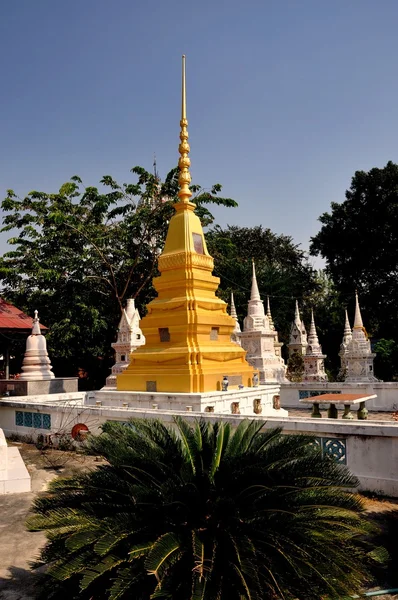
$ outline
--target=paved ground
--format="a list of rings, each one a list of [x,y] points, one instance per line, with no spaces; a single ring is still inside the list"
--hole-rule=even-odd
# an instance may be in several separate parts
[[[40,453],[34,446],[25,444],[16,444],[19,448],[32,479],[32,492],[23,494],[12,494],[0,497],[0,600],[34,600],[33,586],[34,577],[29,568],[29,563],[37,557],[40,549],[45,542],[45,536],[40,532],[27,532],[25,528],[25,522],[34,498],[38,492],[43,491],[49,482],[59,474],[68,475],[77,470],[91,467],[95,462],[94,457],[85,457],[71,453],[52,452],[49,460],[43,458]],[[54,467],[61,467],[58,471]]]
[[[45,542],[45,536],[40,532],[27,532],[25,528],[25,522],[34,498],[39,492],[44,490],[49,482],[59,474],[66,475],[95,466],[99,462],[93,457],[86,457],[70,453],[53,452],[50,459],[45,459],[34,446],[26,444],[16,444],[19,448],[32,478],[32,492],[28,494],[14,494],[0,497],[0,600],[34,600],[34,592],[33,585],[35,577],[29,569],[29,563],[36,558],[41,547]],[[398,500],[392,500],[366,499],[368,511],[375,514],[377,518],[384,520],[388,530],[388,515],[398,507]],[[392,596],[380,596],[375,600],[398,600],[398,595]],[[55,471],[54,466],[61,469]]]

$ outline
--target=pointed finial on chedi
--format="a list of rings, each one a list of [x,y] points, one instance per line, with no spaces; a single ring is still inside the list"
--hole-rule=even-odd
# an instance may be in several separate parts
[[[187,128],[188,124],[186,109],[186,81],[185,54],[182,57],[182,100],[181,109],[180,132],[180,137],[179,152],[180,156],[178,164],[179,166],[179,177],[178,179],[180,188],[178,195],[181,203],[186,204],[188,203],[192,193],[189,187],[191,182],[190,167],[190,159],[188,155],[190,151],[190,147],[188,141],[189,136]]]
[[[288,345],[290,358],[295,352],[298,352],[304,356],[306,352],[307,344],[307,335],[304,324],[301,318],[299,310],[298,302],[296,299],[295,306],[295,316],[291,328],[290,336],[290,340]]]
[[[340,355],[341,366],[339,376],[340,380],[344,380],[347,375],[347,363],[346,356],[349,345],[352,339],[352,332],[351,327],[348,316],[348,312],[349,311],[345,310],[345,323],[342,342],[340,346],[339,357]]]
[[[304,368],[303,381],[327,381],[327,376],[324,367],[324,359],[327,357],[322,352],[321,346],[319,342],[316,330],[313,310],[311,310],[311,324],[307,340],[308,344],[306,349],[306,353],[304,357]]]
[[[239,345],[241,345],[240,338],[241,334],[241,330],[237,315],[236,309],[234,301],[234,296],[232,291],[231,294],[231,302],[230,315],[235,321],[235,327],[231,335],[231,341]]]
[[[268,295],[267,298],[267,311],[266,313],[268,318],[269,324],[271,329],[275,330],[275,328],[273,320],[271,313],[270,304],[270,300]]]
[[[22,365],[22,372],[19,379],[23,381],[46,380],[53,379],[56,377],[52,371],[51,362],[48,355],[45,337],[42,335],[39,323],[38,311],[35,309],[31,335],[27,338],[26,349]]]
[[[361,312],[359,304],[358,294],[356,290],[355,292],[355,309],[354,324],[353,329],[362,329],[365,333],[366,334],[363,324]]]
[[[261,302],[262,305],[262,303],[261,298],[259,292],[256,275],[255,264],[254,260],[252,260],[252,279],[251,292],[251,296],[250,301],[253,302]]]

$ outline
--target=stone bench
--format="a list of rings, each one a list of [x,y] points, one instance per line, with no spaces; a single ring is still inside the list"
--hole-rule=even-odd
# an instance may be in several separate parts
[[[328,418],[338,418],[338,413],[336,405],[344,405],[344,412],[342,416],[343,419],[355,419],[351,411],[351,405],[359,404],[359,407],[357,411],[357,418],[361,420],[367,419],[368,411],[365,406],[365,402],[372,399],[377,398],[377,395],[346,394],[322,394],[302,399],[301,398],[300,403],[312,404],[312,411],[311,416],[314,418],[321,418],[322,416],[319,409],[319,404],[330,404],[327,413]]]

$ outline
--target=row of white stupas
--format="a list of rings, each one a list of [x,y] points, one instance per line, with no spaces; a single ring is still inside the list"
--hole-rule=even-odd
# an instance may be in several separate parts
[[[286,382],[286,365],[281,355],[282,344],[279,340],[272,317],[268,297],[266,312],[260,296],[256,277],[255,266],[253,262],[251,295],[248,305],[248,313],[243,323],[243,331],[240,327],[232,293],[230,314],[235,320],[235,328],[231,337],[232,341],[242,346],[247,352],[246,359],[260,373],[260,383]],[[341,371],[345,380],[349,382],[363,382],[376,381],[373,371],[373,360],[376,355],[372,353],[370,342],[363,324],[357,294],[356,301],[354,325],[351,329],[347,313],[342,343],[340,347]],[[324,365],[324,355],[317,335],[313,311],[308,336],[296,302],[295,316],[291,327],[290,338],[288,346],[290,356],[299,352],[304,358],[304,368],[303,381],[327,381]],[[107,387],[114,387],[117,374],[127,368],[130,354],[139,346],[145,343],[145,338],[139,325],[140,316],[133,299],[129,299],[120,320],[116,342],[112,344],[116,354],[116,362],[106,383]]]
[[[286,366],[281,354],[282,344],[279,340],[273,321],[268,297],[266,313],[259,292],[254,263],[251,294],[248,304],[248,314],[243,323],[243,331],[240,327],[232,293],[231,298],[231,315],[235,320],[235,328],[231,337],[232,341],[242,346],[247,352],[247,360],[260,373],[260,383],[275,382],[286,382]],[[346,310],[344,334],[340,349],[341,367],[346,382],[376,381],[373,371],[373,360],[375,356],[371,350],[370,342],[363,324],[357,293],[353,329],[351,329]],[[289,357],[298,352],[304,358],[304,370],[303,381],[327,381],[324,365],[325,358],[316,332],[313,311],[308,336],[300,314],[298,304],[296,300],[295,317],[291,327],[289,347]],[[111,374],[107,379],[107,387],[114,387],[116,383],[116,375],[128,367],[130,354],[138,347],[145,344],[145,338],[139,326],[140,316],[133,299],[129,299],[120,320],[116,342],[112,344],[116,355],[116,361]],[[21,380],[41,380],[54,378],[50,360],[48,356],[45,337],[41,333],[37,311],[35,311],[32,332],[27,341],[25,355],[22,366]]]

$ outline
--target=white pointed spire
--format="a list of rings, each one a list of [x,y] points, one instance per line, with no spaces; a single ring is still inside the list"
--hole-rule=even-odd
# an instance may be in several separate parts
[[[36,309],[34,312],[34,317],[33,322],[31,335],[41,335],[41,331],[39,323],[38,311]]]
[[[126,307],[125,309],[127,317],[130,321],[132,319],[134,315],[136,310],[135,307],[135,303],[134,299],[130,298],[127,301]]]
[[[231,306],[230,313],[231,317],[232,317],[236,320],[237,320],[237,316],[236,309],[234,301],[234,296],[232,291],[231,293]]]
[[[269,323],[265,313],[263,302],[260,297],[256,276],[254,260],[252,266],[252,277],[251,296],[248,305],[248,316],[244,320],[244,330],[249,329],[260,329],[265,328],[269,330]]]
[[[251,301],[261,301],[256,277],[255,264],[254,259],[252,262],[252,276],[251,297]]]
[[[236,334],[241,332],[241,330],[238,319],[235,305],[233,292],[231,292],[231,305],[230,314],[233,319],[234,317],[235,322],[235,326],[234,333]]]
[[[309,333],[308,337],[316,338],[318,342],[318,339],[315,324],[314,317],[314,313],[312,308],[311,310],[311,321]]]
[[[327,381],[327,376],[324,367],[324,359],[327,357],[322,353],[322,349],[317,334],[313,310],[311,310],[311,322],[308,337],[308,343],[304,358],[304,372],[303,381]]]
[[[232,292],[231,293],[231,304],[230,313],[231,317],[235,320],[235,326],[233,331],[231,335],[231,341],[239,345],[241,345],[240,338],[241,334],[241,330],[237,315],[236,309],[234,301],[234,296]]]
[[[295,306],[295,313],[294,320],[291,327],[290,336],[290,341],[288,345],[289,349],[289,355],[291,355],[298,350],[300,354],[305,355],[307,344],[307,335],[304,324],[301,318],[299,310],[298,302],[296,299]]]
[[[308,345],[306,350],[306,354],[311,355],[322,355],[322,350],[319,341],[316,329],[313,310],[311,310],[311,322],[307,340],[308,341]]]
[[[360,309],[359,305],[358,294],[356,290],[355,295],[355,311],[354,324],[353,329],[363,329],[363,323]]]
[[[302,323],[299,310],[298,302],[296,299],[295,308],[295,313],[294,322],[300,329]]]
[[[345,313],[345,320],[344,333],[344,337],[351,336],[351,327],[348,316],[348,312],[346,308]]]
[[[348,316],[348,312],[349,311],[345,310],[345,322],[342,342],[340,346],[340,350],[339,354],[341,359],[342,365],[342,369],[343,371],[346,367],[345,357],[347,353],[348,347],[352,339],[352,332],[351,327]]]
[[[266,314],[268,318],[270,327],[273,331],[275,328],[270,307],[270,300],[268,295],[267,297],[267,309]]]

